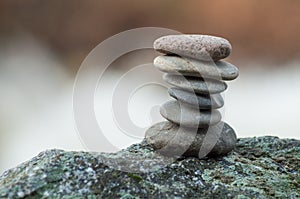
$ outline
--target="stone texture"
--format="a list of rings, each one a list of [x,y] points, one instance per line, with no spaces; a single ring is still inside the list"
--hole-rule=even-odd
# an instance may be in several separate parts
[[[224,105],[224,101],[221,95],[219,94],[206,95],[204,94],[196,94],[192,92],[187,91],[177,88],[173,87],[168,89],[168,92],[170,96],[176,99],[182,103],[184,103],[191,106],[195,106],[201,109],[216,109],[220,108]]]
[[[41,153],[36,157],[6,172],[0,176],[0,198],[129,198],[230,198],[300,198],[300,140],[290,139],[280,139],[276,137],[267,136],[265,137],[241,138],[237,141],[236,148],[227,155],[207,159],[189,158],[180,158],[160,169],[145,173],[130,173],[116,170],[103,163],[106,159],[116,162],[133,158],[139,158],[146,161],[140,161],[138,165],[143,171],[148,163],[148,168],[155,168],[156,162],[148,160],[156,159],[159,155],[144,142],[135,144],[124,150],[114,153],[69,152],[61,150],[49,150]]]
[[[216,61],[228,57],[231,52],[232,48],[230,44],[226,39],[218,37],[206,35],[189,35],[186,34],[182,35],[170,35],[164,36],[155,40],[154,45],[154,49],[160,52],[167,54],[174,54],[179,55],[185,57],[190,57],[196,59],[207,61],[215,60]]]
[[[149,128],[146,132],[146,142],[153,148],[164,155],[171,156],[180,156],[182,155],[190,157],[197,157],[202,158],[207,156],[224,155],[233,150],[235,146],[237,138],[234,131],[228,124],[221,122],[208,128],[199,129],[191,128],[185,128],[170,122],[162,122],[156,124]],[[199,157],[199,154],[201,146],[204,146],[203,151],[207,153],[203,157]],[[203,143],[207,143],[204,145]]]
[[[165,103],[161,106],[160,111],[161,115],[168,120],[177,124],[188,127],[195,127],[195,128],[207,126],[213,124],[215,124],[221,121],[221,115],[219,111],[215,110],[201,110],[182,104],[175,100],[172,100]]]
[[[226,90],[228,85],[224,82],[218,80],[212,79],[206,79],[208,78],[203,79],[199,77],[185,77],[180,75],[164,74],[163,76],[163,80],[172,85],[183,89],[186,90],[194,91],[195,93],[204,94],[213,94],[220,93]]]
[[[194,59],[184,57],[172,56],[159,56],[154,59],[154,65],[160,70],[167,73],[176,74],[180,73],[185,76],[203,77],[227,80],[232,80],[237,78],[239,74],[239,70],[233,65],[227,62],[223,61],[210,62],[206,61],[202,61]]]

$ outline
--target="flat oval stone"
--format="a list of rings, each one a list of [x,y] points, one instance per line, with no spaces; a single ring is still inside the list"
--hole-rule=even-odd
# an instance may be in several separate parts
[[[218,80],[205,78],[205,79],[198,77],[193,77],[178,75],[168,74],[164,74],[163,76],[163,80],[172,85],[181,88],[185,90],[194,91],[195,93],[204,94],[211,94],[220,93],[226,90],[228,85],[224,82]]]
[[[188,57],[200,60],[209,61],[213,60],[216,61],[228,57],[232,49],[231,45],[228,40],[220,37],[205,35],[190,35],[185,34],[181,35],[169,35],[158,38],[154,43],[154,49],[160,52],[167,54],[174,54],[179,55],[184,57]]]
[[[193,108],[194,107],[187,106],[182,103],[181,104],[177,101],[176,100],[172,100],[163,104],[160,109],[160,114],[165,118],[170,121],[183,126],[188,127],[194,127],[196,128],[201,127],[205,127],[209,125],[215,124],[221,121],[221,115],[219,111],[215,110],[201,110]]]
[[[232,80],[237,78],[239,74],[239,71],[237,67],[227,62],[223,61],[210,62],[197,60],[196,59],[177,57],[179,56],[159,56],[154,59],[154,65],[160,70],[167,73],[176,74],[180,73],[185,76],[205,77],[209,78],[213,78],[227,80]]]
[[[187,91],[177,88],[173,87],[168,89],[168,92],[170,96],[186,104],[192,106],[196,106],[200,108],[198,109],[216,109],[220,108],[224,105],[224,101],[221,95],[219,94],[214,94],[210,95],[206,94],[197,94]]]
[[[195,129],[189,128],[180,127],[179,125],[167,121],[155,124],[148,129],[145,134],[145,139],[148,144],[154,149],[158,152],[162,153],[168,156],[182,156],[180,155],[203,158],[201,154],[205,154],[208,156],[213,156],[224,155],[228,153],[233,150],[236,144],[237,140],[236,134],[232,128],[225,122],[221,122],[208,128]]]

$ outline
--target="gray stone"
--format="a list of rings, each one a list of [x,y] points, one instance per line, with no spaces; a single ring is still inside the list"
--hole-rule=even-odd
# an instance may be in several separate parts
[[[164,81],[176,87],[177,87],[181,88],[185,90],[194,91],[195,93],[204,94],[213,94],[220,93],[226,90],[228,85],[224,82],[218,80],[205,78],[205,79],[198,77],[191,77],[179,75],[165,74],[163,76]]]
[[[20,198],[20,194],[26,198],[128,198],[256,198],[300,198],[300,140],[290,139],[282,139],[272,136],[239,138],[235,149],[227,155],[204,159],[192,158],[179,158],[161,168],[153,169],[157,166],[156,158],[162,157],[144,142],[132,145],[128,148],[114,153],[105,153],[66,151],[54,149],[42,152],[37,156],[0,175],[0,198]],[[123,171],[107,166],[104,162],[109,159],[113,162],[124,162],[133,158],[140,159],[136,165],[143,171],[145,167],[152,168],[152,172],[136,173]]]
[[[159,56],[154,59],[154,65],[160,70],[167,73],[176,74],[180,73],[185,76],[205,77],[210,78],[228,80],[232,80],[238,77],[239,73],[238,68],[231,64],[227,62],[223,61],[210,62],[206,61],[202,61],[194,59],[184,57],[172,56]]]
[[[210,95],[206,94],[196,94],[192,92],[187,91],[174,87],[173,88],[169,88],[168,91],[169,95],[174,98],[181,102],[191,106],[196,106],[200,108],[201,109],[216,109],[220,108],[224,105],[224,101],[221,95],[219,94],[214,94]]]
[[[194,107],[186,106],[186,105],[175,100],[172,100],[165,103],[161,106],[160,111],[161,115],[168,120],[177,124],[188,127],[196,127],[194,128],[202,127],[215,124],[221,121],[221,115],[219,111],[215,110],[205,110],[195,109]]]
[[[185,128],[173,123],[169,122],[161,122],[156,124],[155,124],[147,130],[145,135],[147,143],[153,148],[159,152],[165,155],[170,156],[180,156],[182,155],[187,156],[198,157],[200,150],[201,146],[206,148],[202,148],[201,151],[206,151],[208,156],[222,155],[226,154],[234,149],[237,140],[236,135],[234,131],[227,123],[221,122],[208,128],[201,128],[197,129],[193,128]]]
[[[218,37],[206,35],[188,35],[169,35],[158,38],[154,43],[154,49],[160,52],[168,54],[174,54],[179,55],[185,57],[189,57],[201,60],[208,61],[214,60],[215,61],[228,57],[231,52],[232,48],[230,44],[226,39]]]

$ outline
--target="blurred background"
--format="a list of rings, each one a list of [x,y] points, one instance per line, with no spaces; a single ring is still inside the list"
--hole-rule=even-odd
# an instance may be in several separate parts
[[[203,1],[195,0],[181,1],[177,0],[151,1],[130,0],[114,1],[104,0],[98,1],[84,0],[49,1],[27,0],[26,2],[14,0],[0,0],[0,7],[0,158],[0,173],[36,155],[41,151],[53,148],[69,150],[85,150],[76,131],[72,109],[72,94],[75,77],[80,65],[89,52],[102,41],[115,34],[129,29],[148,26],[169,28],[184,33],[210,34],[227,38],[233,46],[233,52],[227,60],[240,68],[240,78],[229,83],[229,88],[225,94],[224,120],[232,125],[240,137],[267,135],[300,139],[299,117],[300,113],[300,36],[300,0],[259,0]],[[143,57],[148,60],[153,58],[153,52],[135,52],[124,61],[116,61],[110,69],[103,84],[105,89],[97,93],[99,100],[94,111],[99,118],[108,116],[111,110],[100,107],[110,105],[110,92],[118,79],[135,64],[135,57]],[[153,111],[157,116],[158,110],[150,107],[167,99],[166,91],[159,88],[149,88],[137,92],[129,109],[131,119],[140,126],[149,126],[153,121],[147,116]],[[113,120],[106,122],[108,131],[115,132]],[[161,78],[161,73],[152,73],[154,79]],[[164,95],[163,99],[158,96]]]

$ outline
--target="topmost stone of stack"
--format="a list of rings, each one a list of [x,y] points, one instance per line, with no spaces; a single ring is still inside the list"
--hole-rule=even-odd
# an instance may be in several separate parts
[[[231,45],[228,40],[220,37],[205,35],[188,35],[185,34],[181,35],[169,35],[158,38],[154,43],[154,49],[160,52],[167,54],[175,54],[180,56],[192,58],[205,61],[217,61],[224,58],[228,57],[232,49]]]

